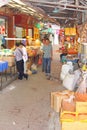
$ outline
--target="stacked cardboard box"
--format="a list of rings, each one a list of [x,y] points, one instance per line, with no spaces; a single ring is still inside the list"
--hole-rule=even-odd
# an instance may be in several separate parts
[[[8,62],[8,66],[10,67],[14,65],[15,65],[15,60],[14,56],[3,56],[2,59],[3,60]]]
[[[77,95],[79,94],[71,91],[65,90],[67,91],[59,92],[60,91],[56,92],[52,92],[51,95],[51,108],[53,108],[56,112],[60,112],[60,118],[62,129],[63,130],[87,130],[87,102],[85,97],[84,99],[82,95],[82,101],[80,96],[80,100],[78,100]],[[73,96],[74,97],[72,101],[69,99]],[[86,97],[87,95],[87,94],[82,94]]]

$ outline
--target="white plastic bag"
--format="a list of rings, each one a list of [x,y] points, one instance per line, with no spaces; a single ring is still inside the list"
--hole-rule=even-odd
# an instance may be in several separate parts
[[[64,79],[66,75],[70,70],[73,71],[73,67],[72,62],[67,62],[67,64],[62,65],[60,76],[60,79],[63,80]]]
[[[81,71],[79,69],[74,71],[74,77],[75,75],[74,80],[73,86],[76,87],[78,87],[75,85],[77,85],[79,78],[80,80],[81,75]]]
[[[81,93],[86,93],[87,81],[87,73],[83,74],[83,79],[79,85],[79,86],[76,92]]]
[[[63,81],[63,86],[69,90],[72,90],[70,91],[74,90],[74,86],[75,88],[74,84],[75,74],[74,73],[72,74],[68,73],[65,77]]]

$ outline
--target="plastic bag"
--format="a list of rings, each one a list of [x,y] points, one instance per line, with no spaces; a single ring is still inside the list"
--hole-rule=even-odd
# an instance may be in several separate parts
[[[76,86],[77,88],[76,84],[77,86],[78,80],[79,80],[81,76],[81,72],[79,68],[78,70],[75,70],[74,72],[75,78],[74,76],[74,81],[73,86]]]
[[[31,67],[31,70],[37,70],[37,67],[34,63]]]
[[[81,93],[86,93],[87,81],[87,73],[83,73],[83,79],[79,85],[79,86],[76,92]]]
[[[42,63],[42,58],[40,57],[38,61],[38,65],[41,65]]]
[[[75,84],[74,85],[75,74],[72,74],[68,73],[65,77],[63,81],[63,86],[69,90],[72,90],[70,91],[74,90]]]
[[[64,79],[66,75],[70,70],[73,71],[73,66],[71,62],[67,62],[67,64],[62,65],[60,76],[60,79],[63,80]]]
[[[74,100],[75,96],[73,95],[72,95],[67,99],[63,99],[62,104],[62,110],[65,111],[75,112],[75,101]]]

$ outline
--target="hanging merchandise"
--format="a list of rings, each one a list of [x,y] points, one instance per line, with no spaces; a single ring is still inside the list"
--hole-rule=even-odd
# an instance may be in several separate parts
[[[66,39],[66,41],[70,41],[70,36],[67,36]]]
[[[64,29],[60,29],[59,31],[59,35],[62,36],[64,36]]]
[[[3,25],[4,26],[0,26],[0,34],[5,34],[5,26]]]
[[[52,28],[48,28],[48,33],[52,33]]]
[[[65,35],[70,35],[70,29],[69,28],[65,28]]]
[[[76,35],[76,28],[65,28],[65,35]]]
[[[76,35],[76,28],[70,28],[70,29],[69,32],[70,30],[70,35]]]
[[[41,27],[40,23],[38,23],[34,26],[39,29],[41,28]]]

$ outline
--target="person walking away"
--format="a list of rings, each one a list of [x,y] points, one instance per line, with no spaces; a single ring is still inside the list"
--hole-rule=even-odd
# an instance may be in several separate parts
[[[48,38],[46,38],[46,42],[44,46],[43,45],[43,50],[44,56],[43,54],[44,60],[44,70],[48,80],[49,79],[50,79],[51,74],[50,76],[51,70],[51,62],[53,55],[52,45],[51,44]]]
[[[27,71],[27,65],[26,65],[28,58],[26,47],[26,44],[21,43],[22,47],[23,56],[24,66],[24,73],[28,72]]]
[[[24,65],[23,56],[22,47],[21,43],[16,43],[16,48],[14,52],[14,55],[15,57],[17,70],[19,74],[18,75],[18,79],[22,80],[24,78],[22,77],[26,78],[26,81],[28,79],[28,75],[24,73]]]

